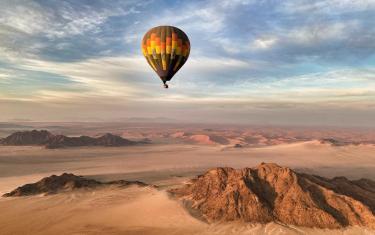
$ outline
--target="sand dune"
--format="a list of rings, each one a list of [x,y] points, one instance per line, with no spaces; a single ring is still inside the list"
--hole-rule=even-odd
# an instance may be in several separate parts
[[[143,234],[147,235],[176,234],[199,234],[204,235],[217,234],[303,234],[307,232],[311,234],[369,234],[374,231],[365,228],[353,227],[343,230],[325,230],[306,228],[289,227],[281,224],[271,223],[265,225],[257,224],[232,223],[222,224],[207,224],[192,217],[177,201],[170,199],[164,191],[158,191],[152,188],[142,188],[134,186],[125,189],[113,188],[108,188],[90,191],[79,191],[42,197],[10,198],[0,199],[0,223],[0,234],[123,234]]]
[[[34,197],[3,199],[0,200],[0,210],[5,213],[0,213],[0,220],[2,225],[0,228],[0,234],[90,234],[101,234],[105,233],[114,234],[130,234],[134,233],[161,234],[181,232],[188,232],[192,235],[198,229],[202,229],[205,225],[201,222],[193,218],[184,210],[180,207],[178,203],[169,199],[166,193],[157,191],[151,188],[142,188],[134,186],[126,189],[112,188],[90,191],[76,191],[73,193],[63,193],[56,195],[40,197]]]
[[[216,144],[216,142],[212,140],[211,140],[210,136],[206,135],[200,135],[196,134],[198,135],[193,135],[189,137],[189,139],[198,144],[206,144],[211,145]]]

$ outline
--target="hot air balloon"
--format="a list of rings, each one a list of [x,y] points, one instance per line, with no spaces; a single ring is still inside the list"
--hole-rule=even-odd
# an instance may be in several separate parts
[[[158,75],[164,84],[164,88],[168,88],[167,81],[170,81],[180,68],[184,65],[188,58],[190,51],[190,42],[187,36],[183,31],[176,27],[170,26],[158,26],[151,29],[144,35],[141,46],[143,54],[149,64],[152,68]]]

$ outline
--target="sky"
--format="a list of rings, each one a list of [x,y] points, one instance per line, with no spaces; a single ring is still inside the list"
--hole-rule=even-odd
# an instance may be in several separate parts
[[[132,117],[153,118],[167,118],[185,122],[198,122],[271,125],[327,125],[375,127],[375,0],[283,0],[214,0],[210,1],[102,0],[0,0],[0,121],[24,120],[43,121],[119,121]],[[142,37],[147,30],[157,25],[173,25],[183,30],[189,37],[191,44],[191,53],[188,61],[172,80],[169,89],[164,89],[160,80],[143,57],[140,48]]]

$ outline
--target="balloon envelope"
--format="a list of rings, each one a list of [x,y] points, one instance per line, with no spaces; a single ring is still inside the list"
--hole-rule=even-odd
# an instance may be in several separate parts
[[[151,29],[144,35],[141,46],[143,54],[149,64],[152,68],[158,75],[164,84],[171,79],[174,75],[184,64],[187,60],[190,52],[190,42],[186,34],[181,30],[175,27],[171,26],[159,26]]]

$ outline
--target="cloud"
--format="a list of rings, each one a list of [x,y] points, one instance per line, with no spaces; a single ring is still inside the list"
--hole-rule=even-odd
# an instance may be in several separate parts
[[[229,27],[226,21],[228,17],[232,13],[240,6],[244,6],[250,3],[252,1],[243,1],[239,0],[233,1],[221,0],[219,1],[191,2],[191,4],[187,4],[183,7],[177,6],[170,9],[163,9],[160,15],[155,16],[151,21],[153,24],[160,25],[170,24],[179,26],[190,32],[199,32],[203,35],[210,33],[218,33],[226,27]]]
[[[72,86],[78,86],[86,89],[86,93],[92,96],[101,96],[140,99],[144,97],[153,97],[161,94],[163,90],[153,93],[146,92],[153,87],[159,87],[159,82],[157,76],[148,65],[142,56],[125,57],[105,57],[74,62],[61,62],[47,61],[32,59],[24,59],[18,61],[18,69],[22,71],[30,71],[37,73],[40,71],[62,77],[73,83]],[[232,73],[239,69],[247,69],[252,67],[256,67],[256,64],[250,64],[244,61],[224,58],[194,57],[189,60],[189,64],[184,69],[185,71],[178,74],[172,82],[172,86],[175,83],[180,89],[176,92],[181,92],[186,93],[190,89],[195,89],[203,84],[208,84],[204,81],[199,80],[199,76],[209,76],[213,73],[218,74],[227,74]],[[59,92],[53,88],[52,92]],[[46,89],[42,90],[46,95]],[[63,93],[71,95],[73,93]]]
[[[75,60],[99,55],[102,51],[109,50],[109,44],[114,42],[118,43],[122,40],[121,36],[116,35],[110,21],[113,18],[119,18],[139,14],[139,9],[144,7],[150,2],[146,1],[139,3],[135,1],[112,1],[109,3],[105,1],[93,1],[88,4],[81,1],[53,1],[43,4],[38,1],[26,1],[19,0],[15,1],[4,1],[0,3],[0,50],[5,51],[13,56],[50,59],[64,61]],[[120,24],[119,27],[125,27]]]
[[[28,111],[26,103],[45,108],[67,118],[77,107],[82,106],[88,113],[85,118],[96,114],[95,107],[102,116],[112,112],[116,115],[134,114],[163,116],[162,112],[181,117],[195,114],[213,118],[222,114],[229,119],[231,113],[245,117],[255,113],[262,118],[261,112],[283,113],[285,118],[287,111],[296,115],[297,111],[334,109],[362,110],[374,108],[375,72],[372,68],[375,60],[375,30],[372,26],[375,19],[375,4],[371,1],[270,1],[237,0],[229,1],[111,1],[35,1],[6,1],[0,2],[0,99],[10,113],[20,114],[16,106]],[[160,24],[174,25],[184,30],[190,38],[192,48],[189,60],[172,80],[168,91],[160,88],[160,82],[142,57],[139,47],[139,43],[147,29]]]
[[[375,9],[375,2],[370,0],[359,0],[355,1],[351,0],[326,0],[310,1],[306,0],[292,1],[283,1],[280,5],[279,9],[284,12],[290,14],[298,14],[296,13],[303,14],[339,14],[357,12],[369,11]]]
[[[56,38],[67,37],[82,34],[86,32],[100,30],[99,26],[105,22],[109,17],[118,16],[125,16],[131,13],[140,13],[133,7],[129,5],[134,1],[130,1],[126,4],[120,4],[118,1],[118,6],[114,8],[112,4],[95,5],[95,0],[92,5],[84,5],[80,2],[76,1],[72,3],[68,1],[64,2],[59,2],[53,1],[48,4],[41,4],[36,1],[17,1],[7,1],[3,2],[1,10],[0,21],[1,24],[20,32],[32,35],[42,34],[48,38]],[[130,6],[125,10],[124,8]]]
[[[271,48],[272,46],[276,44],[278,39],[274,37],[262,37],[264,38],[260,38],[256,39],[251,43],[250,48],[256,50],[260,49],[263,50]]]
[[[9,28],[15,31],[19,31],[21,33],[30,34],[34,34],[42,32],[48,29],[48,24],[53,22],[47,22],[52,17],[50,13],[45,12],[43,7],[36,3],[31,1],[25,1],[21,4],[14,2],[3,2],[1,9],[0,23],[4,26]]]

